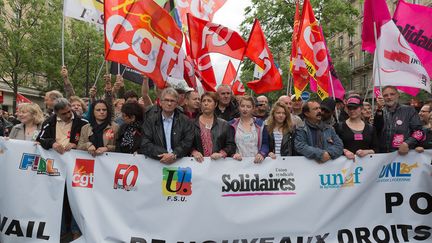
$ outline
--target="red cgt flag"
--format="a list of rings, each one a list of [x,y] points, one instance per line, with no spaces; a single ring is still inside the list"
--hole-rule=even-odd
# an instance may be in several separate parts
[[[229,61],[226,71],[223,78],[222,83],[224,85],[231,85],[235,79],[237,75],[236,69],[235,68],[231,61]]]
[[[232,87],[232,91],[234,95],[244,95],[245,93],[245,89],[242,82],[238,80],[237,80],[233,83]]]
[[[278,69],[274,63],[273,57],[268,46],[264,35],[258,20],[255,20],[248,42],[246,52],[246,56],[264,70],[261,79],[253,81],[247,83],[247,86],[251,89],[257,94],[261,94],[282,89],[283,87],[282,78],[280,74]]]
[[[159,88],[165,87],[165,83],[177,59],[178,54],[182,44],[182,33],[169,13],[152,0],[113,0],[105,2],[105,53],[106,59],[120,63],[131,67],[143,73],[152,79]]]
[[[301,92],[305,89],[309,82],[309,75],[304,62],[300,48],[298,46],[300,24],[299,3],[300,2],[296,1],[296,8],[294,21],[294,25],[292,39],[291,53],[290,62],[290,70],[292,74],[293,78],[294,90],[297,97],[300,97]]]
[[[298,45],[299,46],[305,63],[310,76],[317,81],[318,89],[317,93],[321,99],[323,99],[329,96],[329,72],[330,70],[325,41],[317,21],[315,18],[313,10],[309,0],[305,0],[303,7],[302,20],[299,34]]]

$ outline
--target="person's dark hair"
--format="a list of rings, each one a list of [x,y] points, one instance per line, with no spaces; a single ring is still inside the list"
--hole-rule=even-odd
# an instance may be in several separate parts
[[[131,90],[129,90],[124,93],[124,97],[123,97],[126,101],[130,98],[136,98],[138,101],[139,97],[138,95],[135,91]]]
[[[112,114],[112,109],[107,103],[105,100],[96,100],[95,102],[91,104],[91,110],[90,108],[91,114],[90,112],[90,117],[89,121],[92,125],[96,123],[96,120],[94,114],[95,106],[100,103],[106,104],[105,105],[107,109],[107,118],[108,123],[111,123],[113,115]]]
[[[69,101],[65,98],[57,98],[55,101],[53,108],[54,112],[56,113],[61,110],[67,107],[67,106],[71,106]]]
[[[308,112],[310,112],[310,109],[309,104],[312,103],[321,103],[319,102],[314,100],[310,100],[306,102],[305,102],[302,107],[302,113],[303,115]]]
[[[398,91],[396,87],[391,85],[386,85],[388,86],[384,86],[382,89],[382,93],[383,92],[387,89],[391,89],[396,92],[398,93]]]
[[[123,113],[127,116],[130,117],[135,116],[135,120],[141,122],[143,119],[143,108],[138,103],[134,102],[132,103],[126,103],[122,106],[121,111]]]

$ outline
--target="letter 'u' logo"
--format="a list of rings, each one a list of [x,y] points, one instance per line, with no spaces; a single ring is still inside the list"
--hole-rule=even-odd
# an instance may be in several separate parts
[[[165,196],[181,195],[184,196],[191,195],[192,191],[191,187],[192,183],[191,181],[192,177],[192,171],[190,167],[185,168],[177,167],[164,167],[163,170],[162,191]]]

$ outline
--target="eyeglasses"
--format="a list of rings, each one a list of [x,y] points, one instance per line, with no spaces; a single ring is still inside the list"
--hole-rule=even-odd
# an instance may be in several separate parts
[[[162,101],[162,102],[169,103],[177,103],[177,101],[175,100],[165,99],[163,100]]]

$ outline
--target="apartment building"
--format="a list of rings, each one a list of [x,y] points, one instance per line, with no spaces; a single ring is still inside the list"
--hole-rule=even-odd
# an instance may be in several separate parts
[[[363,6],[364,0],[351,0],[352,4],[359,10],[359,16],[352,21],[355,25],[355,32],[351,35],[346,33],[333,36],[330,40],[332,44],[333,48],[338,48],[341,54],[335,57],[335,61],[340,61],[342,60],[348,63],[351,69],[352,78],[345,90],[355,90],[364,96],[371,94],[371,83],[373,60],[373,56],[368,53],[361,50],[361,44],[362,46],[361,38],[363,14]],[[432,0],[406,0],[404,1],[432,7]],[[386,2],[392,15],[395,10],[398,0],[391,0]]]

